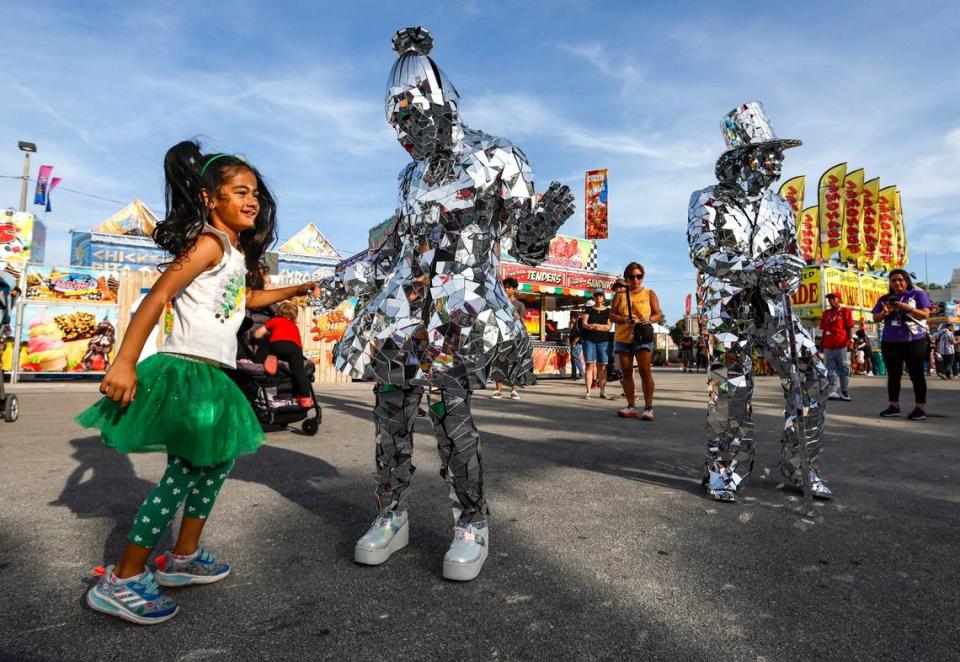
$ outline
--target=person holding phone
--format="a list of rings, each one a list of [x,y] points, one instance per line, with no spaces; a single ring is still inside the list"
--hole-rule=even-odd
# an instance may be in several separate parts
[[[889,275],[889,293],[878,300],[873,309],[873,318],[876,323],[883,322],[881,341],[881,352],[887,368],[887,386],[889,406],[879,414],[883,417],[901,417],[901,411],[899,401],[900,389],[904,364],[912,382],[915,400],[915,407],[907,418],[911,420],[926,420],[925,405],[927,386],[923,368],[927,353],[928,337],[927,321],[931,307],[930,299],[924,291],[914,287],[910,274],[902,269],[893,269]]]

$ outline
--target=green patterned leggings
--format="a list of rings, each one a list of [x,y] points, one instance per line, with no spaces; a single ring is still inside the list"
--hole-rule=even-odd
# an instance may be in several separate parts
[[[159,483],[147,497],[137,512],[128,540],[136,545],[153,549],[170,524],[182,503],[185,516],[206,519],[212,510],[216,497],[233,465],[233,460],[210,467],[195,466],[180,457],[169,456],[167,468]]]

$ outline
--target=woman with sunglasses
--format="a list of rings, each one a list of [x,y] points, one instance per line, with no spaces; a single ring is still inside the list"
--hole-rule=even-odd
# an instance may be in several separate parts
[[[628,405],[617,412],[619,416],[627,418],[640,418],[646,421],[654,421],[653,403],[654,383],[652,372],[652,355],[655,343],[649,342],[640,343],[635,340],[634,329],[637,324],[655,323],[663,318],[656,293],[642,286],[645,273],[643,266],[636,262],[631,262],[624,271],[624,278],[627,284],[627,291],[616,295],[611,305],[610,320],[617,324],[615,336],[614,351],[619,356],[624,392]],[[645,404],[642,416],[635,407],[635,385],[633,373],[634,357],[639,371]]]
[[[904,363],[912,382],[915,399],[915,409],[907,416],[911,420],[926,420],[925,405],[927,387],[924,371],[924,363],[926,359],[928,338],[927,320],[930,314],[931,302],[926,293],[914,287],[910,276],[904,269],[893,269],[889,275],[889,293],[879,299],[873,309],[873,318],[876,323],[883,322],[881,341],[881,351],[887,370],[887,386],[889,405],[880,415],[884,417],[901,417],[899,398]]]
[[[584,399],[590,399],[592,386],[595,382],[599,389],[601,399],[608,399],[605,393],[607,377],[608,352],[609,346],[608,335],[611,327],[610,316],[611,309],[606,306],[605,292],[596,290],[592,295],[591,305],[586,310],[586,319],[582,325],[584,330],[582,335],[583,355],[586,366],[585,371],[585,389]]]

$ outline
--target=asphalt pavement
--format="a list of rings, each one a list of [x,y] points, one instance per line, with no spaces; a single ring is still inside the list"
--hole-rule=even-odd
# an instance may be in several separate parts
[[[240,459],[224,488],[205,534],[205,545],[234,566],[227,581],[170,591],[183,607],[175,619],[155,627],[138,627],[91,611],[82,602],[95,566],[115,561],[136,508],[162,472],[166,461],[159,455],[121,456],[71,420],[97,397],[94,384],[17,385],[23,411],[17,424],[0,423],[0,659],[20,660],[959,660],[957,619],[960,539],[960,383],[932,380],[927,422],[877,418],[886,403],[883,378],[854,377],[851,403],[830,402],[822,468],[838,499],[818,505],[819,521],[805,519],[798,494],[782,484],[776,467],[783,410],[778,379],[759,378],[755,401],[758,459],[755,473],[737,505],[708,502],[700,492],[706,392],[703,375],[657,372],[656,422],[617,419],[618,402],[584,401],[572,382],[545,382],[524,390],[519,401],[489,399],[490,391],[477,393],[473,406],[482,437],[486,490],[492,513],[491,554],[480,577],[471,583],[446,582],[440,573],[453,522],[427,419],[417,421],[411,545],[380,567],[354,565],[352,547],[374,517],[372,392],[369,383],[317,388],[325,412],[319,434],[311,438],[293,431],[272,433],[258,454]],[[913,404],[907,383],[903,405]]]

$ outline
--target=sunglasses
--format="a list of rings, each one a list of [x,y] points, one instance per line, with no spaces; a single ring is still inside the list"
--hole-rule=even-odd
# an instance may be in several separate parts
[[[644,278],[644,274],[634,274],[627,276],[627,280],[641,280]]]

